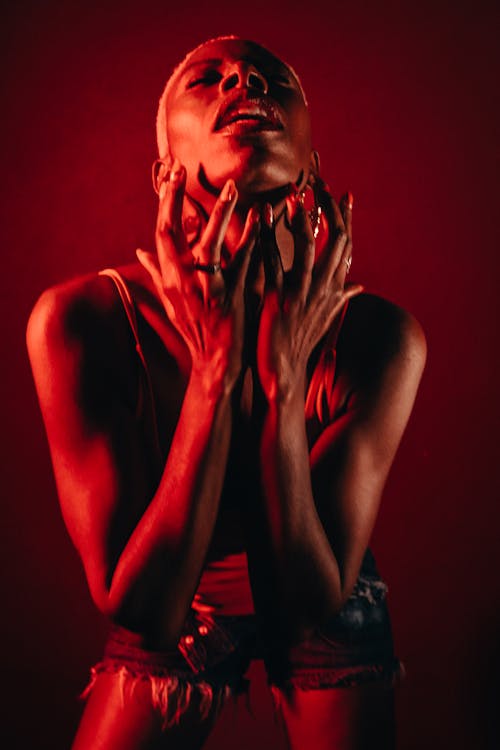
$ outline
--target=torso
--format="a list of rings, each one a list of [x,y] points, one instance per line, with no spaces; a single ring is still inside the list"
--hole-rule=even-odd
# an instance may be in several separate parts
[[[148,275],[140,264],[134,263],[117,269],[127,283],[136,307],[140,342],[148,367],[155,403],[161,455],[160,464],[156,468],[157,476],[150,479],[152,485],[159,480],[176,426],[189,377],[190,359],[186,347],[167,318]],[[218,519],[207,559],[219,559],[227,554],[243,551],[245,544],[241,510],[244,502],[253,500],[259,493],[258,441],[252,431],[259,400],[257,383],[251,368],[247,367],[234,400],[233,432],[227,470]],[[338,344],[334,391],[336,407],[335,414],[341,414],[350,395],[358,386],[358,372],[366,372],[362,365],[363,356],[359,354],[360,338],[356,334],[360,327],[373,325],[356,299],[350,305]],[[122,360],[122,369],[126,391],[131,394],[136,393],[138,374],[141,366],[135,351],[129,324],[114,285],[110,280],[98,276],[99,294],[110,295],[113,313],[116,317],[114,328],[119,340],[117,344]],[[314,416],[308,420],[307,429],[311,446],[322,430],[319,420]],[[145,441],[152,446],[152,423],[145,423]],[[383,300],[372,297],[387,315],[388,308],[399,309]]]

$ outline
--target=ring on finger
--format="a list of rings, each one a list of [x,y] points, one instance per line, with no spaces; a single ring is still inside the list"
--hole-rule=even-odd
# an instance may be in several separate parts
[[[346,265],[347,269],[346,273],[348,274],[350,271],[351,266],[352,262],[352,256],[348,257],[350,258],[344,258],[344,262]]]
[[[193,268],[198,271],[214,275],[221,270],[221,262],[203,264],[195,259],[193,261]]]
[[[314,238],[316,239],[319,233],[320,226],[321,222],[321,218],[322,210],[321,206],[316,206],[308,212],[309,219],[311,226]]]

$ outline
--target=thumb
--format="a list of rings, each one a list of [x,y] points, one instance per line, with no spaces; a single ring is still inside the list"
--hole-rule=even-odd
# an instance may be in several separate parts
[[[172,263],[168,263],[162,272],[157,255],[137,248],[136,253],[137,259],[149,274],[153,281],[158,291],[163,290],[169,287],[174,287],[179,288],[181,283],[178,268]]]
[[[343,295],[345,300],[348,300],[362,293],[365,288],[362,284],[349,283],[344,286],[344,293]]]
[[[136,251],[136,256],[139,262],[145,269],[148,272],[156,286],[162,286],[162,280],[161,273],[158,262],[154,255],[151,253],[138,248]]]
[[[156,289],[158,295],[164,306],[166,313],[170,320],[175,320],[175,310],[172,302],[168,295],[156,256],[149,252],[137,248],[136,253],[137,259],[149,274]]]
[[[261,227],[261,237],[262,255],[264,264],[265,278],[265,285],[267,289],[276,289],[281,293],[283,282],[283,269],[279,249],[276,240],[273,208],[270,203],[266,203],[263,208]]]

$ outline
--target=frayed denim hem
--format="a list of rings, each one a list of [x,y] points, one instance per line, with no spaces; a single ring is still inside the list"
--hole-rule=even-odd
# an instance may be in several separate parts
[[[200,720],[206,720],[213,710],[216,716],[220,713],[228,698],[240,692],[229,685],[215,685],[203,680],[191,680],[185,675],[180,675],[169,672],[154,674],[148,672],[136,671],[122,664],[113,664],[108,661],[96,664],[91,670],[90,681],[79,697],[85,700],[90,694],[100,674],[106,673],[118,675],[122,705],[127,697],[131,697],[137,684],[148,682],[151,689],[151,699],[153,707],[159,712],[162,718],[162,729],[168,729],[179,723],[182,717],[187,711],[193,700],[196,699]]]
[[[349,688],[376,683],[390,687],[395,687],[405,676],[404,666],[399,660],[395,659],[393,664],[380,664],[352,666],[341,669],[337,668],[332,669],[306,670],[302,673],[298,672],[279,684],[270,682],[270,687],[275,709],[279,709],[282,698],[291,695],[294,690],[306,691]]]

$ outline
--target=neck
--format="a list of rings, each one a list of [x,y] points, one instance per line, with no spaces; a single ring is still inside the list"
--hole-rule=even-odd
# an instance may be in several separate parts
[[[224,248],[229,257],[233,257],[240,243],[248,213],[252,206],[256,206],[262,210],[265,204],[269,203],[273,208],[276,230],[276,239],[282,255],[282,261],[285,269],[290,266],[293,256],[293,242],[284,220],[286,208],[285,199],[289,192],[289,185],[271,191],[257,192],[246,194],[240,191],[238,195],[238,200],[229,223],[224,240]],[[200,206],[207,217],[210,216],[215,206],[219,191],[215,191],[197,190],[190,194],[194,202]],[[205,221],[203,218],[203,232]]]

